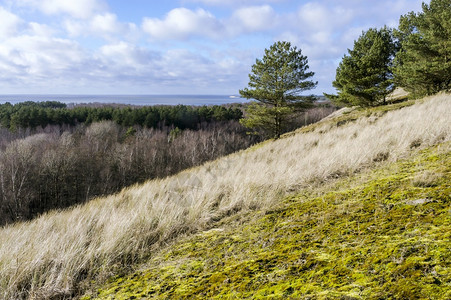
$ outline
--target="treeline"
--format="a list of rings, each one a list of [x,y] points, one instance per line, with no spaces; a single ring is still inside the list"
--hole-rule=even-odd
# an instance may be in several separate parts
[[[52,101],[46,102],[24,102],[13,105],[9,103],[0,105],[0,126],[13,130],[20,128],[28,128],[45,127],[49,125],[69,125],[74,126],[82,123],[89,124],[101,121],[113,121],[118,124],[125,127],[138,126],[149,128],[161,129],[165,127],[177,127],[180,129],[198,129],[202,123],[208,123],[222,121],[240,120],[243,114],[241,108],[232,106],[228,107],[216,105],[212,106],[189,106],[185,105],[167,106],[124,107],[110,106],[93,107],[87,106],[76,106],[70,109],[63,103]]]
[[[5,129],[0,129],[0,225],[22,220],[28,220],[51,209],[62,208],[84,202],[97,196],[110,194],[118,191],[124,187],[153,178],[164,177],[188,168],[247,147],[258,141],[257,137],[247,135],[243,127],[236,121],[227,121],[205,124],[198,130],[163,130],[151,128],[136,127],[131,130],[112,121],[105,121],[68,128],[61,134],[62,128],[58,125],[48,126],[29,136],[29,130],[20,130],[15,134]]]

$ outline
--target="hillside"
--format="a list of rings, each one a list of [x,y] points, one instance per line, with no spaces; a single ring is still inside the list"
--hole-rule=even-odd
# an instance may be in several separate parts
[[[142,270],[131,275],[116,278],[100,289],[96,299],[184,299],[188,298],[213,299],[381,299],[389,298],[400,299],[451,299],[451,218],[449,214],[451,186],[451,143],[415,152],[410,158],[360,175],[353,176],[329,186],[289,196],[271,210],[257,212],[252,215],[243,215],[241,221],[235,217],[226,219],[212,229],[175,243],[151,259]],[[82,299],[93,299],[87,296]]]
[[[117,277],[101,288],[99,294],[87,292],[85,299],[97,296],[114,299],[149,297],[258,297],[333,297],[376,298],[389,294],[399,298],[408,298],[426,294],[440,299],[450,288],[449,234],[450,230],[449,199],[451,96],[446,93],[415,102],[407,102],[366,110],[354,109],[286,135],[279,140],[266,142],[251,148],[162,180],[155,180],[126,189],[119,193],[66,211],[49,213],[31,222],[18,224],[0,229],[0,297],[6,299],[71,297],[100,285],[116,274],[126,274],[142,263],[142,271],[128,277]]]

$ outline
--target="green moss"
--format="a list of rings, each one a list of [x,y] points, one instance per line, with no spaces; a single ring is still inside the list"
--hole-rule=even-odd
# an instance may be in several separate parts
[[[286,198],[284,202],[270,211],[255,213],[254,219],[221,229],[212,230],[189,237],[176,243],[150,260],[145,271],[138,272],[127,277],[116,278],[98,291],[97,299],[184,299],[188,298],[213,299],[451,299],[451,199],[451,157],[449,144],[419,152],[411,159],[387,165],[383,168],[342,180],[327,189],[307,191]],[[417,184],[416,178],[425,172],[433,175],[433,184]]]

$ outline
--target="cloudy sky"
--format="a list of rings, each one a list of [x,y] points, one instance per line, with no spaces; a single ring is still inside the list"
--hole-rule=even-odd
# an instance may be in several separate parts
[[[318,88],[311,92],[317,94],[334,91],[331,84],[339,61],[363,31],[371,27],[396,26],[400,15],[412,11],[421,11],[421,0],[321,0],[315,1],[301,0],[86,0],[0,0],[0,94],[235,94],[248,83],[248,74],[256,58],[261,58],[265,49],[278,40],[289,41],[300,49],[308,57],[310,69],[316,73],[315,80],[319,81]]]

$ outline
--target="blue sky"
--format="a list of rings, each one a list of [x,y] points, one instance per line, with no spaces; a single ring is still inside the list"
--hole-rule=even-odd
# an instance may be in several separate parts
[[[421,0],[315,0],[167,0],[163,1],[137,0],[0,0],[0,94],[237,94],[238,90],[247,86],[250,69],[256,58],[261,58],[265,49],[278,40],[289,41],[300,49],[308,57],[310,70],[315,72],[315,78],[319,83],[317,88],[309,93],[333,92],[332,83],[338,63],[362,32],[370,27],[397,26],[400,15],[421,10]]]

